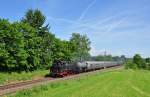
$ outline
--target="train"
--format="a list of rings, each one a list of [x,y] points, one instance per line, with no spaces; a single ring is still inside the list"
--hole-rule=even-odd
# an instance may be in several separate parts
[[[112,61],[91,61],[75,62],[70,63],[68,62],[59,60],[55,60],[52,65],[50,69],[50,75],[53,77],[64,77],[69,75],[78,74],[80,73],[92,71],[101,69],[113,67],[122,65],[122,62]]]

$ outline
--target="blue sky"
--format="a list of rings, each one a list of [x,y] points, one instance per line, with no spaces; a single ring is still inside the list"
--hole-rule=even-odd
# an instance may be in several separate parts
[[[82,34],[87,34],[91,41],[91,46],[92,48],[90,53],[93,55],[104,54],[102,53],[106,50],[108,54],[119,55],[123,54],[130,57],[136,53],[140,53],[144,57],[150,56],[150,45],[149,47],[150,39],[150,0],[0,0],[0,18],[5,18],[11,21],[16,21],[22,18],[24,14],[27,10],[31,8],[36,9],[36,8],[40,9],[47,18],[46,22],[51,25],[51,32],[55,34],[59,38],[68,40],[73,32],[78,32]]]

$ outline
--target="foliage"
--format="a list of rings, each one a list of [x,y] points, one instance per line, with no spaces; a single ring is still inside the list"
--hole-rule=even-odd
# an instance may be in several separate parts
[[[138,68],[137,64],[136,64],[131,61],[129,61],[125,64],[125,68],[128,69],[138,69]]]
[[[20,70],[25,68],[23,67],[26,67],[27,63],[26,61],[27,55],[26,51],[24,49],[25,45],[24,40],[23,33],[19,32],[15,24],[12,24],[10,23],[6,20],[0,20],[0,40],[1,44],[0,42],[1,52],[0,56],[1,64],[0,62],[1,69],[5,70],[9,69],[10,70],[16,69]]]
[[[150,63],[150,58],[146,58],[145,61],[146,63]]]
[[[86,58],[88,54],[89,55],[90,46],[90,42],[86,35],[81,35],[78,33],[73,33],[71,38],[69,41],[61,40],[60,39],[55,37],[55,35],[50,32],[49,25],[45,25],[46,18],[42,13],[41,11],[37,9],[35,10],[29,9],[24,16],[21,21],[17,22],[10,23],[9,21],[4,19],[0,19],[0,71],[7,71],[11,72],[16,71],[20,72],[23,71],[33,71],[38,69],[49,68],[52,62],[56,59],[71,61],[80,57],[80,59]]]
[[[134,59],[129,61],[125,64],[125,68],[130,69],[128,68],[135,69],[145,69],[150,70],[150,58],[145,58],[147,59],[142,58],[139,54],[135,54],[133,58]]]
[[[90,47],[90,43],[91,43],[89,39],[86,35],[81,35],[78,33],[73,33],[71,39],[70,37],[70,42],[72,45],[71,49],[72,47],[72,51],[74,58],[73,56],[73,60],[77,61],[81,61],[86,60],[89,56],[89,51],[91,48]]]
[[[136,64],[138,68],[145,68],[145,64],[143,59],[142,58],[139,54],[136,54],[133,58],[133,63],[135,63]]]
[[[147,70],[150,70],[150,58],[146,58],[145,61],[145,65],[147,66],[145,66]]]
[[[99,61],[120,61],[125,62],[126,61],[126,57],[123,55],[119,56],[105,55],[100,55],[92,57],[92,60]]]
[[[31,26],[36,30],[36,34],[35,32],[36,36],[35,41],[37,41],[36,45],[37,44],[35,49],[37,49],[33,55],[37,55],[37,57],[35,58],[31,56],[32,57],[28,59],[32,59],[29,61],[32,61],[34,59],[40,60],[41,61],[37,62],[37,64],[41,64],[44,66],[39,65],[40,68],[45,67],[49,67],[49,65],[52,61],[51,54],[52,54],[51,49],[53,45],[54,39],[55,41],[55,36],[49,32],[49,25],[44,26],[45,20],[46,22],[46,17],[42,14],[40,10],[36,9],[36,10],[29,9],[26,14],[25,16],[22,20],[23,23],[27,23]],[[32,63],[33,65],[33,62]]]
[[[26,13],[24,19],[23,17],[22,22],[27,23],[29,23],[31,27],[32,26],[33,28],[40,29],[42,27],[45,22],[46,18],[45,17],[41,12],[41,11],[37,9],[35,10],[29,9]]]
[[[105,55],[107,56],[101,55],[95,56],[95,59],[93,60],[98,61],[112,61],[113,59],[111,55]]]
[[[62,60],[71,61],[72,57],[72,54],[70,46],[71,45],[69,41],[64,41],[63,39],[63,41],[59,39],[55,39],[54,43],[55,41],[53,48],[52,47],[52,52],[54,52],[52,55],[53,60],[57,60],[58,59]]]

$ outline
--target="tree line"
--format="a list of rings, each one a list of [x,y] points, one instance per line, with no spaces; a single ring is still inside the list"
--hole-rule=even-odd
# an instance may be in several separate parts
[[[139,55],[141,54],[135,54],[133,58],[127,61],[126,65],[125,63],[125,68],[128,69],[141,69],[150,70],[150,58],[143,58]]]
[[[117,56],[113,56],[109,54],[110,55],[103,55],[93,56],[92,55],[91,60],[98,61],[120,61],[124,62],[128,59],[124,56],[126,55]]]
[[[82,35],[78,33],[73,33],[71,37],[68,41],[59,39],[60,38],[55,37],[55,35],[50,32],[50,28],[49,24],[45,24],[46,18],[39,9],[33,10],[31,9],[26,12],[24,17],[20,20],[12,23],[5,19],[0,19],[0,71],[7,71],[11,72],[16,71],[20,72],[23,71],[33,71],[33,70],[49,68],[53,61],[57,59],[65,60],[70,61],[79,61],[87,59],[90,55],[89,53],[90,47],[90,42],[89,38],[85,35]]]

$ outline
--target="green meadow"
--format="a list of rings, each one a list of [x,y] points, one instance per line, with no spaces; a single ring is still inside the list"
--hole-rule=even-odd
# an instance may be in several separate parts
[[[99,73],[91,74],[87,76],[83,76],[79,78],[65,81],[53,83],[51,83],[44,85],[38,86],[31,89],[20,91],[18,92],[14,95],[8,95],[8,97],[150,97],[150,71],[142,70],[117,70],[115,71],[108,71]]]

